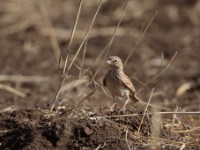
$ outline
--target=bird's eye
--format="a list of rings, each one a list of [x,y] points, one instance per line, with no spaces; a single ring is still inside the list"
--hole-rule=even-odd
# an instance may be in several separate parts
[[[116,63],[118,61],[116,59],[112,61]]]

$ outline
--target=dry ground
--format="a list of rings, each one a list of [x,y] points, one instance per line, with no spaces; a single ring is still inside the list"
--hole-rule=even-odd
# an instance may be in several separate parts
[[[65,0],[34,0],[30,1],[24,0],[0,0],[0,7],[0,68],[1,72],[0,77],[0,149],[86,149],[171,149],[200,149],[200,114],[180,114],[174,115],[148,114],[143,119],[144,108],[147,106],[140,106],[130,107],[123,115],[117,111],[111,113],[107,111],[111,104],[110,99],[99,89],[87,97],[95,89],[95,85],[90,83],[92,76],[96,82],[100,83],[107,68],[104,64],[94,78],[94,73],[109,55],[118,55],[125,61],[129,54],[134,51],[126,65],[125,70],[132,80],[138,92],[138,96],[145,101],[149,99],[151,91],[155,88],[151,102],[166,108],[171,112],[198,112],[200,108],[200,23],[200,1],[194,0],[152,0],[129,0],[125,15],[105,58],[103,56],[97,59],[112,37],[114,31],[124,11],[124,1],[104,0],[98,13],[87,39],[69,72],[69,78],[63,84],[54,108],[51,110],[62,76],[61,70],[58,69],[58,61],[60,53],[63,49],[62,59],[67,56],[67,50],[70,50],[69,62],[72,61],[90,25],[94,15],[98,7],[99,1],[84,0],[75,34],[71,43],[70,38],[76,17],[80,1]],[[157,11],[157,14],[141,41],[136,43]],[[151,107],[147,112],[152,112]]]

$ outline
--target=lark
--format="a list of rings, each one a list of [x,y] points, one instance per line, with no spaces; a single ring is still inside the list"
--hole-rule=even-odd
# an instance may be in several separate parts
[[[117,103],[117,100],[119,97],[124,99],[125,101],[125,102],[121,110],[121,111],[125,111],[127,105],[131,100],[135,103],[141,101],[136,97],[136,93],[135,88],[132,83],[129,77],[124,73],[122,60],[117,56],[111,56],[107,61],[108,67],[109,65],[109,69],[108,71],[104,77],[103,82],[104,87],[106,87],[112,96],[113,98],[113,104],[110,109],[110,111],[114,111],[115,108]]]

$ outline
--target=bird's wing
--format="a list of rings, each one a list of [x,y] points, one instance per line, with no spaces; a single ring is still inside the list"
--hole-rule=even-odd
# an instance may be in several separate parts
[[[124,86],[130,90],[130,96],[131,100],[133,100],[135,102],[139,102],[137,101],[141,102],[141,101],[136,95],[135,87],[133,86],[132,82],[128,76],[124,74],[123,76],[124,77],[120,79],[123,79],[121,81],[124,85]]]
[[[120,78],[121,80],[121,81],[125,87],[129,89],[130,90],[132,95],[135,95],[135,88],[132,83],[132,82],[129,77],[125,74],[123,74],[123,76],[122,74]]]
[[[103,86],[107,87],[106,86],[106,75],[103,79]]]

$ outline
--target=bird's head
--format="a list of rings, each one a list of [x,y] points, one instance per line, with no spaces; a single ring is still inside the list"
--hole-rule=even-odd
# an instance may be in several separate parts
[[[107,61],[107,64],[111,67],[115,69],[123,69],[123,64],[121,60],[118,56],[110,56]]]

